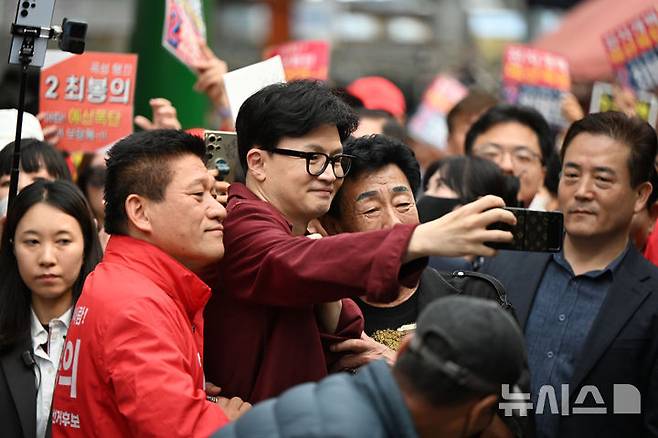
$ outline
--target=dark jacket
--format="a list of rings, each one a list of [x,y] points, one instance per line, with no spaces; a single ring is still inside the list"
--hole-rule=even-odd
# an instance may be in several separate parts
[[[268,400],[256,405],[240,419],[222,428],[213,436],[221,438],[254,438],[258,437],[277,438],[299,437],[370,438],[412,438],[417,436],[414,425],[399,388],[393,377],[390,367],[384,361],[377,361],[363,368],[354,376],[344,373],[333,375],[319,382],[301,385],[287,391],[277,398]]]
[[[612,284],[589,333],[583,349],[576,360],[574,374],[569,384],[569,407],[597,406],[593,404],[576,404],[575,400],[584,385],[595,385],[600,392],[607,409],[607,414],[573,415],[561,416],[558,436],[566,438],[595,437],[658,437],[658,269],[645,260],[635,247],[631,247],[616,272]],[[489,260],[481,271],[497,276],[506,288],[509,299],[514,306],[520,323],[525,328],[540,283],[551,256],[544,253],[514,253],[502,251],[499,255]],[[613,415],[613,384],[632,384],[641,392],[641,415],[619,414]],[[594,397],[588,395],[590,403]]]
[[[36,404],[37,390],[34,370],[25,363],[22,358],[22,353],[32,349],[31,339],[27,336],[24,341],[18,342],[10,349],[0,356],[0,436],[34,438],[36,434]]]
[[[259,199],[243,184],[231,184],[224,238],[225,256],[214,270],[215,279],[204,277],[213,288],[213,294],[205,310],[205,370],[207,379],[222,388],[222,396],[237,396],[252,403],[276,396],[295,385],[319,380],[327,375],[327,362],[323,347],[323,335],[316,321],[313,305],[366,294],[373,301],[392,301],[398,296],[400,285],[414,286],[427,261],[423,259],[401,266],[401,262],[415,225],[399,225],[392,229],[355,234],[344,234],[318,239],[292,235],[291,226],[274,206]],[[343,307],[335,339],[358,338],[363,330],[363,319],[357,306],[350,300],[343,300]]]

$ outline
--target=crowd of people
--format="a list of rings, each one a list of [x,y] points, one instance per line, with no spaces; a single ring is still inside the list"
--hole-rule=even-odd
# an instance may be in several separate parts
[[[405,97],[388,79],[366,76],[339,90],[319,81],[301,80],[266,86],[243,102],[234,125],[244,180],[223,182],[216,168],[209,171],[204,138],[181,129],[174,106],[166,99],[153,97],[151,118],[138,116],[134,123],[142,129],[104,150],[86,154],[77,165],[58,149],[55,132],[29,116],[21,145],[19,192],[0,221],[0,422],[3,435],[21,437],[153,436],[284,437],[302,436],[379,437],[577,437],[658,436],[658,251],[655,128],[631,114],[620,112],[583,114],[569,96],[564,105],[569,127],[557,133],[536,109],[501,103],[491,95],[475,88],[447,114],[448,138],[443,150],[432,150],[407,136]],[[517,218],[503,206],[562,212],[564,223],[563,249],[555,253],[494,250],[493,245],[514,239],[499,225],[516,226]],[[206,93],[218,109],[228,105],[222,85],[227,65],[204,46],[207,62],[198,68],[197,90]],[[8,197],[13,149],[14,110],[0,110],[3,143],[0,152],[0,202]],[[621,406],[619,387],[633,386],[637,403]]]

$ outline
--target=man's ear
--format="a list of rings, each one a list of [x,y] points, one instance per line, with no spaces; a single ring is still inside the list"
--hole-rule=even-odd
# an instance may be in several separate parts
[[[334,235],[342,233],[343,231],[339,221],[334,217],[327,213],[318,219],[324,229],[330,235]]]
[[[497,395],[492,394],[476,401],[472,406],[469,417],[470,419],[470,423],[467,427],[467,431],[473,432],[476,431],[480,432],[487,428],[491,423],[496,412],[496,404],[498,399]]]
[[[635,190],[637,195],[635,204],[634,209],[634,213],[639,213],[642,209],[646,208],[646,203],[652,191],[652,184],[646,180],[645,182],[640,184]]]
[[[267,151],[257,148],[253,148],[248,151],[246,158],[248,172],[253,176],[256,181],[261,182],[265,181],[266,177],[266,166],[267,156],[266,158]]]
[[[148,233],[152,232],[152,225],[149,216],[148,200],[141,196],[134,194],[130,194],[125,201],[124,206],[129,225],[143,233]]]

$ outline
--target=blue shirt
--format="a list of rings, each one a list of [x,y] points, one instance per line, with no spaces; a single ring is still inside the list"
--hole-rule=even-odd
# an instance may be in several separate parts
[[[537,438],[557,438],[560,414],[551,414],[550,404],[545,400],[542,415],[537,412],[537,404],[540,387],[544,385],[553,385],[557,399],[557,407],[561,411],[561,384],[570,384],[575,365],[596,317],[612,283],[614,275],[629,248],[630,242],[621,254],[604,269],[592,271],[576,276],[561,251],[553,255],[541,280],[526,326],[525,334],[528,351],[529,368],[531,373],[531,387],[532,401],[536,411]]]

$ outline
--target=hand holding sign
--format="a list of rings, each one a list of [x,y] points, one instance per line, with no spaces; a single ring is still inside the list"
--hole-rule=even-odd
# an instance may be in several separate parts
[[[135,124],[144,130],[165,129],[181,129],[181,125],[177,117],[177,113],[176,109],[169,100],[162,98],[149,99],[149,103],[152,109],[152,120],[140,115],[136,116],[134,119]]]
[[[197,81],[194,86],[195,90],[206,94],[216,108],[224,108],[228,107],[228,103],[224,89],[224,76],[228,71],[228,67],[225,61],[217,57],[205,42],[201,42],[200,47],[204,58],[196,62],[193,66],[198,76]]]
[[[202,2],[199,0],[166,0],[166,7],[162,41],[162,46],[171,53],[184,64],[191,68],[204,57],[199,44],[206,41],[206,29],[204,20]]]

